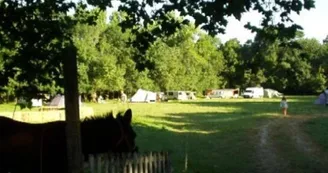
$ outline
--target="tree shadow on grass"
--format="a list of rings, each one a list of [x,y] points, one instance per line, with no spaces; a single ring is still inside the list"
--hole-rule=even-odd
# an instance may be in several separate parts
[[[256,166],[257,162],[255,157],[257,142],[253,137],[257,136],[258,129],[262,123],[270,118],[278,118],[281,114],[279,106],[279,100],[261,102],[257,101],[255,102],[247,101],[249,102],[215,101],[202,102],[196,101],[180,102],[174,104],[192,104],[192,106],[209,107],[208,111],[204,112],[196,112],[174,113],[160,115],[145,115],[141,117],[138,122],[134,124],[138,136],[137,143],[142,151],[158,151],[162,150],[169,151],[174,171],[178,173],[183,172],[211,172],[257,172]],[[323,106],[314,105],[311,101],[300,101],[294,100],[289,103],[289,113],[292,115],[317,114],[328,113],[328,109]],[[224,109],[210,109],[213,107],[218,107],[231,108],[226,110]]]
[[[185,104],[203,107],[221,107],[230,108],[228,107],[234,108],[236,113],[238,113],[241,111],[251,112],[255,114],[257,113],[272,114],[276,113],[280,114],[280,99],[275,99],[271,101],[265,100],[266,101],[260,100],[248,100],[244,102],[240,100],[234,101],[223,99],[221,100],[205,101],[199,102],[201,101],[192,101],[180,102],[180,104]],[[289,107],[288,111],[291,115],[308,114],[321,114],[328,113],[328,109],[323,105],[315,105],[312,96],[311,98],[301,99],[294,99],[288,102]]]
[[[255,172],[255,167],[253,155],[255,151],[254,145],[249,142],[249,136],[254,134],[257,125],[264,118],[244,114],[203,112],[201,113],[191,113],[169,114],[167,117],[147,116],[151,123],[143,122],[139,122],[134,125],[137,133],[137,142],[141,151],[162,150],[169,151],[172,164],[174,168],[174,172],[249,172]]]

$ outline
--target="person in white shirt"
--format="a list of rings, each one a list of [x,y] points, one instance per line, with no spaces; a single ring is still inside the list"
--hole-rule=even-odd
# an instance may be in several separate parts
[[[283,96],[281,101],[280,104],[280,108],[282,109],[283,113],[284,116],[288,115],[287,114],[288,105],[287,100],[285,96]]]
[[[127,96],[122,90],[121,92],[121,100],[124,104],[127,100]]]

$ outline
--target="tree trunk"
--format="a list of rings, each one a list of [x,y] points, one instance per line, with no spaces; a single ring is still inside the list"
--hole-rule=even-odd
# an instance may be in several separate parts
[[[78,91],[77,70],[77,52],[76,48],[72,45],[65,48],[63,65],[64,71],[64,77],[65,103],[66,127],[67,154],[68,162],[68,173],[83,173],[83,166],[81,142],[80,120],[79,109],[79,95]]]

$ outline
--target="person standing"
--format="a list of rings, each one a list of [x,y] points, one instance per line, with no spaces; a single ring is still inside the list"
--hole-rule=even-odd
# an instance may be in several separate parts
[[[284,117],[285,116],[287,116],[287,112],[288,106],[287,100],[285,96],[283,96],[281,101],[280,104],[280,108],[282,109]]]
[[[127,100],[127,95],[123,92],[125,91],[121,90],[121,100],[124,104]]]

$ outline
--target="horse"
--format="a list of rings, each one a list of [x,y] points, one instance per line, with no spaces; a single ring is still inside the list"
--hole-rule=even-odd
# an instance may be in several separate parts
[[[66,137],[65,129],[66,125],[66,121],[55,121],[46,123],[34,124],[23,122],[0,116],[0,173],[67,173],[67,160]],[[109,152],[117,153],[128,152],[137,152],[138,149],[135,143],[136,134],[131,126],[132,118],[132,112],[130,108],[124,114],[118,113],[114,119],[112,112],[101,116],[96,116],[84,119],[81,123],[81,143],[83,156],[86,160],[89,154],[95,154]]]

